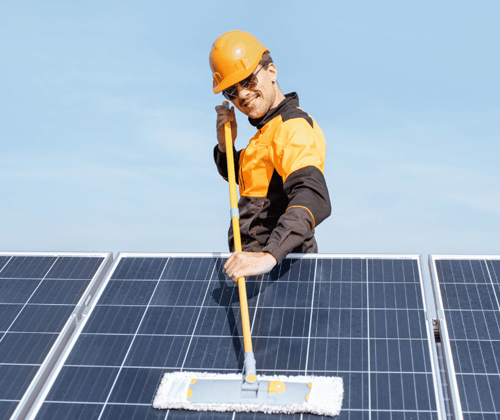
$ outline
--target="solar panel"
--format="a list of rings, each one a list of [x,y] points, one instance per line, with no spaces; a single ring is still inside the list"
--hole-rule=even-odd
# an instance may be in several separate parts
[[[70,331],[70,318],[76,314],[75,309],[84,296],[89,284],[98,277],[102,276],[110,261],[108,254],[2,253],[0,257],[0,418],[7,419],[16,412],[20,412],[33,401],[32,394],[39,390],[50,372],[51,364],[59,351],[58,346],[64,345],[62,331]]]
[[[297,375],[314,374],[344,377],[345,393],[340,419],[442,419],[436,386],[437,369],[434,363],[418,256],[333,256],[321,255],[291,255],[268,275],[247,279],[247,284],[252,330],[258,373]],[[69,418],[74,419],[255,419],[280,418],[262,413],[207,413],[153,410],[151,403],[162,375],[167,371],[184,370],[224,373],[240,371],[243,365],[242,345],[237,288],[221,273],[226,254],[120,254],[95,297],[67,347],[67,356],[58,369],[58,374],[39,409],[35,419]],[[293,415],[290,419],[317,419],[322,417],[310,415]]]
[[[500,418],[500,266],[500,257],[434,256],[430,259],[434,279],[437,285],[438,307],[444,314],[442,321],[442,330],[447,340],[443,341],[448,356],[452,390],[457,412],[463,413],[463,419],[482,419],[487,420]]]

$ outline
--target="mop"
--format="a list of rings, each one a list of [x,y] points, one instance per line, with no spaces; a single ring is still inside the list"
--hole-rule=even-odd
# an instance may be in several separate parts
[[[310,413],[320,415],[335,416],[340,413],[343,396],[343,382],[341,377],[311,376],[257,376],[255,359],[252,346],[245,277],[238,278],[238,284],[244,346],[244,365],[242,374],[221,374],[198,372],[171,372],[164,375],[158,388],[152,407],[159,409],[179,409],[199,411],[224,411],[278,413],[292,414],[297,413]],[[230,121],[225,124],[225,136],[233,231],[235,250],[241,252],[241,242],[233,154],[233,144],[231,136]],[[222,103],[229,109],[229,102]]]

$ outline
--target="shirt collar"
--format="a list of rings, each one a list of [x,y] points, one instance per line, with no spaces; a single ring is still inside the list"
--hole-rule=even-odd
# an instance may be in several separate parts
[[[299,100],[297,92],[293,92],[285,95],[285,99],[280,102],[276,107],[272,108],[263,116],[259,118],[254,119],[252,118],[248,118],[250,124],[260,129],[266,125],[270,121],[276,117],[284,112],[284,110],[290,107],[299,107]]]

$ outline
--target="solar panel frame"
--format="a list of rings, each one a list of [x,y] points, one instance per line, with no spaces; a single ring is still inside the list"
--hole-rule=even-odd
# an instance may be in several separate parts
[[[0,277],[7,274],[5,270],[10,270],[9,262],[16,260],[20,257],[34,260],[38,258],[48,258],[52,261],[50,266],[43,278],[32,275],[27,277],[39,282],[36,290],[41,290],[42,285],[55,281],[61,283],[66,276],[71,282],[83,281],[89,284],[83,289],[72,290],[70,300],[60,307],[64,311],[56,315],[52,321],[58,324],[54,330],[55,339],[45,354],[41,354],[42,359],[38,366],[33,367],[35,373],[26,389],[22,389],[22,396],[20,401],[14,402],[15,409],[10,418],[15,420],[24,418],[36,400],[52,373],[52,369],[64,347],[68,338],[81,316],[89,297],[103,279],[112,262],[112,253],[54,252],[2,252],[0,254]],[[16,318],[16,324],[23,316],[26,320],[26,328],[30,331],[37,328],[43,333],[45,327],[42,320],[38,320],[38,326],[33,323],[34,320],[26,316],[30,309],[37,306],[41,309],[50,307],[52,303],[41,305],[37,302],[29,303],[31,298],[38,296],[34,294],[27,297],[25,305]],[[71,262],[74,258],[81,259],[96,259],[97,264],[87,275],[82,270],[78,277],[75,272],[63,271],[70,267],[66,262]],[[59,298],[65,295],[58,293]],[[61,269],[54,273],[53,269]],[[35,311],[34,316],[38,315]]]
[[[500,418],[500,408],[493,412],[471,412],[464,410],[461,394],[475,385],[466,385],[462,378],[476,376],[472,373],[466,374],[458,372],[455,366],[460,362],[460,357],[463,353],[459,345],[461,338],[456,338],[457,334],[455,330],[457,325],[454,319],[454,314],[457,310],[450,307],[456,305],[463,321],[463,314],[470,314],[475,324],[475,312],[479,313],[484,312],[481,308],[473,309],[474,304],[478,303],[476,296],[471,296],[467,293],[468,303],[463,302],[464,293],[449,294],[447,289],[442,289],[448,285],[458,285],[466,288],[465,276],[459,281],[448,282],[440,276],[440,268],[438,264],[445,261],[462,263],[471,262],[484,263],[496,300],[490,308],[494,311],[498,311],[496,323],[500,322],[500,305],[499,301],[500,293],[500,276],[495,274],[497,284],[494,283],[488,262],[500,264],[500,256],[496,255],[429,255],[429,264],[436,300],[436,308],[443,346],[443,357],[445,365],[453,414],[458,419],[480,418],[485,419]],[[474,360],[476,368],[485,369],[481,357]],[[479,281],[474,283],[478,289],[488,285],[488,281],[482,281],[478,277]],[[465,337],[467,346],[477,340]],[[466,305],[471,306],[470,310],[461,308],[460,301]],[[500,328],[494,341],[500,343]],[[497,375],[500,383],[500,371],[493,373]],[[490,374],[485,371],[486,376]],[[469,401],[466,401],[466,408]]]
[[[443,357],[441,343],[442,337],[439,338],[440,342],[437,342],[436,334],[439,329],[439,315],[436,303],[436,294],[435,285],[429,271],[423,268],[428,268],[423,262],[425,256],[421,255],[419,266],[422,290],[426,307],[425,311],[426,315],[426,325],[428,330],[429,344],[429,350],[431,354],[432,361],[434,374],[434,383],[437,396],[437,402],[439,406],[439,416],[443,419],[451,417],[451,412],[450,401],[446,372],[443,368]]]
[[[112,278],[118,268],[121,259],[138,257],[143,258],[167,258],[174,257],[197,258],[226,258],[231,254],[223,253],[171,253],[165,253],[161,254],[155,253],[143,253],[139,254],[133,253],[123,253],[118,255],[114,263],[113,267],[109,270],[108,274],[97,290],[88,306],[86,307],[83,319],[78,325],[64,350],[64,355],[60,358],[57,366],[53,370],[54,378],[57,374],[62,375],[61,370],[64,364],[64,362],[70,355],[73,349],[78,347],[77,343],[78,339],[86,325],[85,324],[89,321],[89,329],[92,325],[92,313],[95,309],[97,303],[101,298],[106,300],[108,303],[113,301],[109,300],[114,298],[112,293],[107,293],[108,289],[107,288],[111,278]],[[432,332],[432,316],[427,314],[428,308],[427,296],[423,288],[424,286],[420,280],[420,285],[422,296],[422,303],[424,307],[425,317],[426,317],[424,326],[426,338],[422,343],[425,347],[425,340],[427,344],[426,348],[429,348],[429,356],[432,376],[431,380],[433,384],[434,391],[435,407],[436,416],[440,419],[444,418],[444,414],[441,403],[439,402],[440,396],[440,385],[439,372],[437,368],[436,359],[435,355],[433,353],[433,343],[431,342]],[[408,259],[413,260],[416,264],[419,278],[422,279],[422,273],[420,261],[420,257],[417,255],[367,255],[343,254],[339,255],[323,254],[318,254],[314,255],[308,254],[292,254],[287,257],[291,260],[293,259],[308,260],[322,258],[338,259],[347,258],[361,260],[366,266],[365,279],[364,277],[363,282],[369,281],[368,268],[371,260],[398,259]],[[290,374],[304,374],[304,372],[314,372],[315,368],[314,365],[309,366],[305,365],[295,373]],[[266,369],[266,364],[270,367],[273,372],[277,370],[272,368],[273,364],[269,364],[264,360],[258,360],[258,368],[261,372]],[[375,418],[384,418],[384,413],[387,414],[387,411],[380,411],[374,410],[370,411],[370,417]],[[140,379],[139,383],[151,383],[151,381],[156,381],[160,378],[153,378],[148,376]],[[252,317],[252,327],[256,326],[255,322],[259,322],[259,316],[257,312],[254,312]],[[87,407],[76,404],[69,410],[87,410]],[[268,337],[255,336],[253,341],[265,340],[272,341],[272,337],[266,338]],[[37,405],[37,409],[30,412],[30,418],[34,418],[42,403]],[[421,413],[419,418],[435,418],[430,411],[427,417],[425,413]],[[152,324],[146,323],[144,328],[153,328],[148,332],[154,332],[156,327]],[[398,419],[398,414],[402,418],[406,418],[404,413],[393,412],[392,414]],[[257,306],[259,306],[259,311],[263,310],[258,301],[254,304],[250,303],[250,308]],[[316,351],[318,339],[315,339],[315,344],[311,346],[311,351]],[[358,418],[356,412],[351,412],[352,416],[347,415],[348,418]],[[299,338],[294,339],[299,345],[301,340],[307,340],[307,337]],[[358,413],[363,419],[367,412],[366,410]],[[162,348],[164,341],[160,340],[159,342],[157,339],[157,345]],[[368,288],[365,293],[367,293],[367,299],[369,293],[376,293],[375,288],[371,292]],[[135,293],[136,296],[142,292],[134,290],[127,292],[130,293]],[[192,363],[188,361],[190,363],[189,370],[194,370],[196,369]],[[373,376],[376,380],[387,380],[382,377]],[[239,321],[237,315],[234,321],[235,325],[238,325]],[[49,390],[47,388],[44,393],[43,397],[40,401],[44,399]],[[309,324],[314,322],[312,315],[308,320]],[[119,406],[111,406],[111,409],[115,410],[119,410]],[[301,294],[297,293],[297,299],[302,299]],[[278,317],[284,318],[286,314],[282,313]],[[148,395],[141,398],[152,398],[152,395]],[[245,415],[238,415],[238,418],[245,418]],[[367,378],[370,380],[370,377],[375,374],[368,374]],[[141,336],[141,339],[146,339],[147,336]],[[69,370],[63,373],[70,375]],[[182,367],[186,363],[186,359],[182,363]],[[372,394],[368,393],[368,398],[369,400]],[[206,367],[199,367],[203,370],[206,370]],[[390,381],[390,375],[385,377]],[[249,291],[249,296],[251,296],[253,292]],[[140,406],[136,406],[138,410],[141,410]],[[116,400],[118,393],[113,397]],[[309,326],[309,335],[311,332],[310,325]],[[200,348],[204,348],[204,345],[200,345]],[[126,371],[132,375],[132,371]],[[354,380],[357,374],[353,374]],[[138,369],[135,374],[139,375]],[[317,267],[317,262],[313,264]],[[402,380],[403,376],[401,376],[399,380]],[[318,286],[318,291],[320,290],[320,286]],[[94,328],[100,328],[98,325]],[[199,339],[202,341],[205,339],[201,338]],[[135,357],[133,353],[131,358]],[[118,388],[122,385],[118,384]],[[119,388],[118,392],[122,392]],[[254,419],[258,417],[250,417]],[[167,265],[166,263],[164,269],[165,269]],[[313,309],[311,305],[311,311]],[[280,340],[274,340],[278,342]],[[265,303],[264,301],[260,303]]]

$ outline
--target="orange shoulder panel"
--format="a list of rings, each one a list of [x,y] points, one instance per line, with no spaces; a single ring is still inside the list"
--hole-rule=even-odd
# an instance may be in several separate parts
[[[321,130],[313,119],[314,128],[304,119],[299,118],[297,119],[291,119],[283,123],[273,141],[273,163],[277,171],[282,177],[284,182],[290,174],[299,169],[309,166],[314,166],[324,173],[324,166],[326,150],[326,143],[323,134]]]

